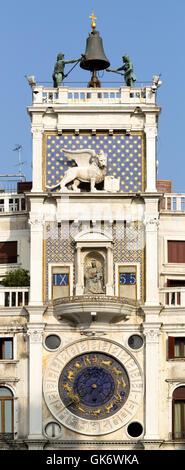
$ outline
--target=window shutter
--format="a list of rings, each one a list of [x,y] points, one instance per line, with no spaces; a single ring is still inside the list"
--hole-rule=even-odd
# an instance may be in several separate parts
[[[168,262],[171,263],[185,263],[185,241],[170,241],[172,240],[168,241]]]
[[[175,341],[175,337],[168,337],[168,359],[170,359],[174,358],[174,351]]]
[[[16,263],[17,261],[17,241],[9,241],[5,242],[0,242],[0,262],[1,264],[12,263]]]

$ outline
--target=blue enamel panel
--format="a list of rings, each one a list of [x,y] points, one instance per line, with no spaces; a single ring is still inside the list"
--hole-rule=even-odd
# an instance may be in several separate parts
[[[53,134],[45,136],[46,140],[45,151],[46,151],[45,160],[45,185],[52,186],[60,182],[63,177],[66,170],[71,166],[75,166],[75,161],[64,156],[63,149],[70,150],[93,149],[98,153],[102,149],[107,155],[107,175],[111,175],[120,179],[120,192],[140,192],[144,190],[144,140],[142,134],[137,133],[128,135],[122,134],[116,134],[110,137],[108,134],[86,135],[73,135],[65,134],[61,136]]]

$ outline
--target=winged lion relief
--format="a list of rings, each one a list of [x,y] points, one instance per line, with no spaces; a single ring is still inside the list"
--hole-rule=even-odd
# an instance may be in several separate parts
[[[62,149],[64,153],[64,156],[70,157],[71,159],[75,160],[77,166],[74,166],[67,169],[63,177],[59,183],[53,186],[46,186],[47,189],[52,189],[60,187],[60,192],[70,191],[67,186],[70,183],[72,183],[72,190],[76,192],[80,192],[79,186],[81,182],[86,183],[90,183],[90,191],[95,193],[96,189],[95,185],[104,181],[106,175],[107,169],[107,156],[102,149],[97,155],[94,149],[72,150]]]

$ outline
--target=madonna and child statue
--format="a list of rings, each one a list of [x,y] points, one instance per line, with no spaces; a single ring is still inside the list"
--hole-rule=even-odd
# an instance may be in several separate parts
[[[91,259],[89,263],[87,265],[85,271],[85,293],[88,294],[97,294],[104,293],[104,282],[103,269],[100,262],[99,262],[95,259]]]

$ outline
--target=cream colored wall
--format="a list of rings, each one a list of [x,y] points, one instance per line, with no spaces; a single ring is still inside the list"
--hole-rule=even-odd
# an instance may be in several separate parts
[[[17,263],[0,264],[0,280],[6,272],[12,269],[19,267],[29,270],[30,268],[30,228],[28,222],[28,214],[24,215],[16,213],[17,214],[6,215],[0,214],[0,224],[1,228],[0,237],[0,241],[18,241],[18,254]]]

